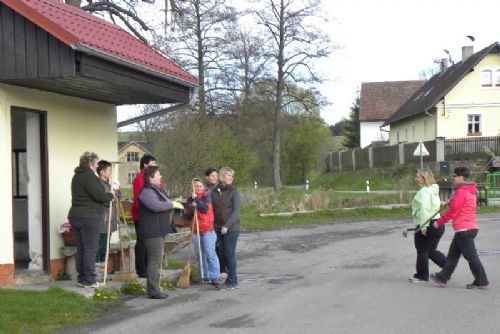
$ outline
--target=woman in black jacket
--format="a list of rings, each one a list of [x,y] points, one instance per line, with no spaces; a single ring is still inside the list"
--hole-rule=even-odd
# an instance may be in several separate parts
[[[236,250],[237,242],[240,232],[240,191],[232,185],[234,175],[234,171],[228,167],[222,167],[219,172],[219,178],[220,184],[214,188],[211,194],[214,213],[214,223],[217,235],[217,243],[222,254],[220,258],[221,272],[226,265],[227,269],[227,278],[225,283],[226,289],[231,290],[238,288],[237,267]]]
[[[71,185],[72,201],[72,205],[69,211],[68,218],[70,223],[75,230],[75,236],[77,248],[76,259],[76,268],[78,272],[77,285],[81,287],[95,288],[101,286],[96,280],[95,265],[95,261],[99,238],[100,218],[104,208],[104,204],[110,202],[113,198],[113,194],[105,191],[104,187],[97,177],[96,172],[99,158],[94,152],[85,152],[80,158],[80,162],[79,166],[75,168]]]
[[[144,169],[144,186],[139,195],[139,220],[137,226],[137,236],[143,238],[145,243],[147,256],[147,292],[149,297],[153,299],[165,299],[169,296],[160,291],[160,270],[162,262],[165,240],[165,235],[173,232],[170,223],[172,219],[173,203],[168,197],[166,193],[161,187],[161,175],[158,166],[149,166]]]

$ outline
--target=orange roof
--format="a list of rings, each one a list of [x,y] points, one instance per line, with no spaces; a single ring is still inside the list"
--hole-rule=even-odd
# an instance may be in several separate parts
[[[191,85],[197,84],[198,79],[167,58],[121,28],[117,26],[80,9],[65,4],[59,0],[0,0],[6,5],[64,43],[78,50],[79,48],[93,50],[103,54],[159,73],[187,83]]]

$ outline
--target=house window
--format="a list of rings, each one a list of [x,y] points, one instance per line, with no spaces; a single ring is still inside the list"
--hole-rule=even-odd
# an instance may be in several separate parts
[[[128,173],[128,184],[133,184],[133,182],[137,175],[137,173],[138,172],[132,171]]]
[[[408,128],[405,128],[405,142],[408,142]]]
[[[398,130],[396,131],[397,143],[400,143],[400,131]]]
[[[492,87],[492,70],[488,69],[481,71],[481,87]]]
[[[500,69],[497,69],[496,72],[495,81],[495,85],[496,87],[500,87]]]
[[[127,162],[135,162],[139,161],[139,152],[127,152]]]
[[[468,128],[467,129],[467,135],[470,136],[481,136],[481,115],[468,115],[468,120],[467,124]]]
[[[412,142],[416,142],[416,126],[414,125],[412,125]]]

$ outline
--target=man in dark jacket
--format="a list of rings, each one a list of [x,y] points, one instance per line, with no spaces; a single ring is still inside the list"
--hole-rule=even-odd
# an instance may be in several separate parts
[[[96,280],[95,265],[95,259],[98,246],[100,222],[101,215],[104,207],[104,203],[110,202],[113,198],[113,194],[106,191],[96,175],[96,171],[99,158],[94,152],[85,152],[80,158],[80,162],[79,166],[75,168],[71,185],[72,199],[72,205],[69,211],[68,218],[70,223],[75,230],[75,237],[77,246],[76,263],[76,268],[78,272],[77,285],[81,287],[88,287],[95,288],[100,286]]]

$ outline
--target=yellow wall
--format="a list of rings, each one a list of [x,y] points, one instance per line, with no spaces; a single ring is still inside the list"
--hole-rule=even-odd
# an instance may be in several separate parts
[[[434,111],[428,114],[423,114],[412,118],[406,119],[400,122],[391,124],[390,135],[389,137],[390,145],[394,145],[398,143],[397,138],[397,132],[399,129],[399,142],[415,142],[433,140],[436,135],[436,115]],[[424,130],[426,126],[427,130]]]
[[[423,123],[424,116],[422,114],[396,123],[391,124],[390,143],[392,145],[397,143],[396,134],[398,129],[400,132],[400,141],[405,141],[404,129],[408,127],[408,142],[412,142],[411,127],[415,125],[420,136],[417,135],[416,141],[424,140],[432,140],[436,137],[457,138],[467,137],[467,115],[472,114],[481,114],[482,122],[481,136],[500,136],[500,87],[493,87],[485,88],[480,86],[480,73],[483,68],[500,69],[500,55],[488,55],[445,96],[444,101],[440,101],[437,105],[437,110],[430,112],[432,115],[432,122],[428,122],[429,129],[432,128],[427,138],[422,139]]]
[[[49,186],[51,255],[52,259],[61,258],[60,246],[62,246],[62,239],[58,232],[59,225],[64,222],[71,204],[71,196],[70,185],[74,168],[79,164],[79,156],[85,151],[93,151],[98,154],[100,158],[115,161],[117,156],[116,109],[114,105],[91,101],[35,90],[0,84],[0,158],[3,162],[0,166],[0,174],[6,183],[0,192],[0,244],[2,248],[0,255],[0,263],[13,263],[12,228],[12,189],[10,131],[10,111],[12,106],[47,111]]]

